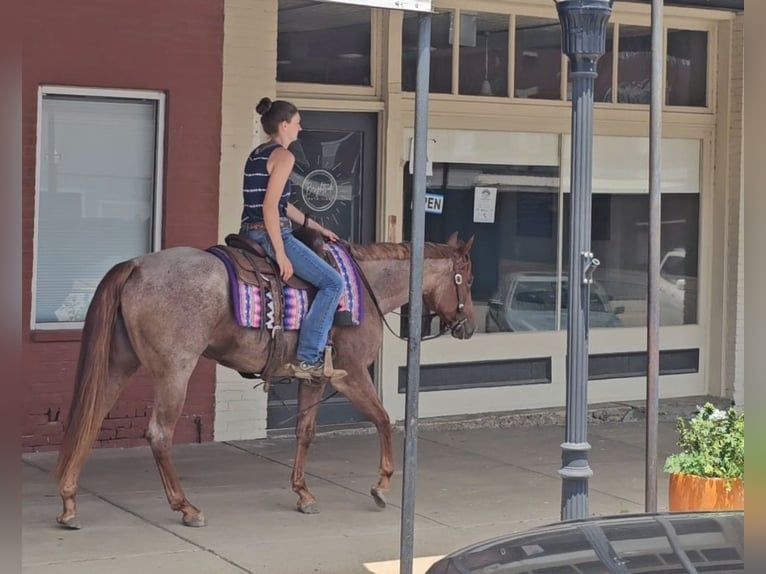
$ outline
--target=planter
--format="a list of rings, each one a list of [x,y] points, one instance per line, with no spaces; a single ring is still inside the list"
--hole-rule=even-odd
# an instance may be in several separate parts
[[[727,491],[726,486],[727,480],[720,478],[708,478],[684,474],[670,474],[669,485],[669,511],[721,510],[744,510],[744,484],[738,479],[728,481],[732,487]]]

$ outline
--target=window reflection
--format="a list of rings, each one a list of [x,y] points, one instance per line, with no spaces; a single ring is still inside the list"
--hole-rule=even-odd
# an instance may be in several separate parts
[[[539,289],[547,289],[548,277],[555,283],[557,236],[557,196],[559,184],[559,166],[484,165],[447,163],[435,163],[432,176],[428,178],[427,193],[443,195],[443,210],[441,214],[427,213],[425,220],[425,241],[443,242],[456,230],[462,239],[476,235],[472,255],[474,278],[472,293],[479,331],[509,331],[515,325],[517,330],[542,330],[555,328],[555,298],[550,306],[541,294],[539,305],[549,305],[543,309],[532,310],[518,307],[533,304],[534,289],[525,294],[518,288],[537,281]],[[411,206],[412,180],[408,163],[404,169],[404,205]],[[411,234],[409,214],[405,214],[404,237],[409,238]],[[497,190],[489,194],[481,193],[486,188]]]
[[[277,81],[371,86],[370,58],[371,50],[371,8],[306,0],[279,0],[277,54]]]
[[[622,103],[649,104],[651,99],[651,28],[642,26],[620,25],[619,30],[618,77],[618,95],[617,102]]]
[[[508,59],[509,15],[483,13],[471,14],[461,13],[461,37],[459,71],[459,93],[469,95],[496,96],[508,96]]]
[[[601,263],[594,275],[595,281],[591,294],[593,304],[593,291],[609,304],[610,312],[619,315],[619,321],[609,325],[611,318],[590,312],[591,327],[614,326],[646,326],[648,274],[648,203],[646,194],[594,194],[592,200],[592,250]],[[699,195],[687,193],[663,193],[661,210],[660,321],[662,326],[693,324],[697,322],[698,233]],[[569,253],[569,193],[564,196],[564,254],[563,269],[568,269]],[[562,313],[562,328],[566,325]]]
[[[520,98],[561,99],[561,33],[559,20],[525,16],[516,16],[514,96]]]
[[[430,79],[429,92],[434,93],[451,93],[452,89],[452,11],[446,11],[432,15],[432,29],[430,63]],[[416,81],[418,37],[418,15],[410,12],[404,14],[402,30],[402,91],[414,91]]]
[[[667,36],[667,45],[666,76],[667,80],[666,101],[667,105],[694,106],[705,106],[707,91],[707,31],[675,30],[670,29]]]

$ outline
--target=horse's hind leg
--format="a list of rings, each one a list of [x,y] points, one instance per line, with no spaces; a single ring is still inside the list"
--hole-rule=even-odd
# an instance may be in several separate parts
[[[300,511],[307,514],[315,514],[319,512],[315,497],[307,487],[304,473],[307,451],[315,435],[316,425],[316,419],[319,407],[319,402],[325,387],[325,382],[300,382],[298,394],[298,416],[296,426],[296,451],[292,475],[292,489],[300,497],[297,506]]]
[[[374,423],[378,432],[380,444],[379,482],[371,487],[371,494],[379,508],[385,508],[386,504],[385,493],[390,489],[390,479],[394,472],[391,425],[389,416],[383,407],[375,391],[374,385],[369,373],[365,367],[358,368],[348,368],[349,372],[346,378],[331,383],[336,390],[344,394],[358,410]]]
[[[171,510],[181,511],[183,524],[195,527],[206,526],[205,518],[201,511],[189,502],[184,493],[177,474],[171,459],[171,450],[175,426],[182,411],[191,369],[185,369],[163,376],[156,376],[154,404],[146,435],[156,462]]]
[[[138,360],[129,344],[122,321],[119,317],[117,320],[113,346],[110,350],[108,373],[104,391],[103,405],[96,424],[100,425],[103,420],[119,397],[128,379],[139,368]],[[78,529],[82,527],[76,517],[76,503],[75,498],[77,493],[80,470],[84,461],[84,457],[68,468],[59,481],[59,492],[62,499],[63,507],[62,513],[57,517],[57,521],[61,526],[72,529]]]

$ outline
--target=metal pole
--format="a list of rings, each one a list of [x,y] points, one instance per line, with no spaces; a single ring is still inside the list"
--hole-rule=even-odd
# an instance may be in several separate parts
[[[663,73],[663,0],[652,0],[651,21],[652,62],[651,71],[650,140],[649,225],[649,249],[647,307],[647,352],[646,429],[645,512],[656,512],[658,482],[657,469],[658,447],[659,373],[659,343],[660,321],[659,291],[660,271],[661,195],[661,153]]]
[[[413,563],[415,488],[417,457],[417,434],[420,367],[420,350],[422,323],[422,292],[424,255],[426,170],[427,152],[428,102],[430,67],[431,13],[420,13],[418,19],[419,31],[415,105],[414,155],[411,256],[409,306],[409,329],[407,355],[407,378],[405,420],[405,433],[400,551],[400,574],[412,574]]]
[[[562,466],[559,472],[562,478],[561,519],[566,520],[588,517],[588,479],[593,473],[587,458],[590,446],[587,440],[588,328],[589,298],[593,272],[598,263],[590,249],[591,235],[591,211],[593,104],[593,93],[598,58],[605,52],[606,28],[611,11],[611,0],[559,0],[556,4],[562,28],[562,49],[571,61],[572,93],[572,144],[570,210],[570,240],[568,281],[569,285],[568,304],[566,417],[565,441],[562,445]]]

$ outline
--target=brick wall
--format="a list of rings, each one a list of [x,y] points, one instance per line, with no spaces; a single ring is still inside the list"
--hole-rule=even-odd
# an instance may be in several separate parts
[[[22,356],[25,413],[22,440],[24,450],[52,450],[61,442],[62,426],[70,398],[79,347],[79,332],[33,333],[29,327],[33,257],[35,175],[38,86],[47,84],[91,87],[159,90],[167,93],[163,204],[163,247],[178,245],[207,246],[217,242],[220,141],[223,20],[223,0],[133,0],[129,3],[116,0],[63,0],[58,2],[25,0],[27,26],[24,37],[22,103],[23,187],[22,210],[22,315],[24,324]],[[102,426],[98,446],[128,446],[145,443],[142,437],[151,411],[152,386],[146,373],[139,371]],[[214,364],[203,359],[192,376],[185,408],[176,430],[176,443],[212,439],[214,400]],[[202,426],[198,437],[197,416]]]

